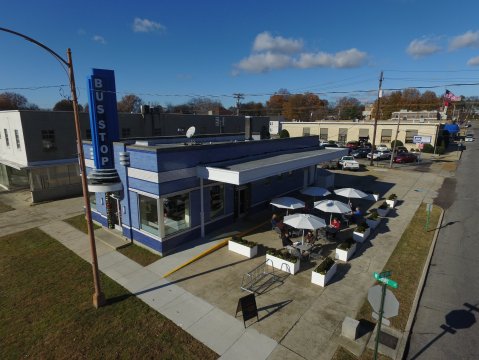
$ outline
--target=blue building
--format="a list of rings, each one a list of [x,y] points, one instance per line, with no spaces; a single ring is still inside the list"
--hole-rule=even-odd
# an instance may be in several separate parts
[[[113,192],[92,194],[91,198],[93,219],[104,226],[120,230],[125,237],[162,254],[166,254],[182,243],[200,238],[210,231],[231,223],[248,213],[264,209],[271,199],[315,183],[318,175],[317,164],[337,158],[347,153],[346,149],[319,149],[317,136],[251,141],[244,141],[244,134],[218,136],[200,136],[192,142],[183,137],[172,137],[143,140],[118,141],[113,143],[114,166],[121,180],[122,190]],[[91,154],[92,143],[84,141],[84,154]],[[86,160],[87,173],[94,168],[93,160]]]

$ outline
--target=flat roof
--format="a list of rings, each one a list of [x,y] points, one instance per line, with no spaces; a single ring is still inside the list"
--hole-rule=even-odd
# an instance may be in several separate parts
[[[267,178],[273,176],[311,166],[315,166],[321,163],[336,159],[348,154],[348,148],[341,148],[319,149],[313,150],[275,155],[258,159],[246,159],[242,161],[233,161],[209,164],[197,167],[197,176],[202,179],[222,182],[236,185],[240,185]]]

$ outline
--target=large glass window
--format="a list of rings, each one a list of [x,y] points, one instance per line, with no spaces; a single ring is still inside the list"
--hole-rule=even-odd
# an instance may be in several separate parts
[[[381,143],[387,143],[391,142],[392,133],[392,129],[382,129],[381,136],[381,140],[380,138]]]
[[[347,141],[347,137],[348,129],[346,128],[339,128],[338,141],[340,143],[341,143],[345,144]]]
[[[159,235],[158,212],[157,199],[148,197],[142,195],[138,195],[139,199],[139,205],[140,225],[141,229],[145,231],[155,235]]]
[[[406,130],[405,143],[410,143],[410,144],[414,143],[414,136],[417,136],[418,134],[418,130]]]
[[[304,127],[303,130],[303,136],[310,136],[310,128],[308,127]]]
[[[324,141],[328,140],[328,128],[320,128],[320,137],[319,135],[320,140],[326,140]]]
[[[190,206],[189,193],[187,193],[165,198],[163,199],[164,215],[165,235],[167,235],[186,229],[190,227]]]
[[[221,185],[217,185],[210,187],[210,218],[212,219],[216,217],[220,216],[224,214],[224,186],[222,183]]]

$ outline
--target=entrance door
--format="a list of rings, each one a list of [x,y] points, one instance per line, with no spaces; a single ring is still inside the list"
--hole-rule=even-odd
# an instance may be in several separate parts
[[[109,209],[107,208],[108,221],[109,227],[113,229],[114,228],[118,230],[121,230],[121,222],[119,208],[120,210],[120,203],[119,205],[120,200],[117,195],[111,194],[109,194],[111,193],[107,194],[108,201],[107,203],[109,207]]]
[[[234,212],[235,218],[240,218],[246,215],[247,211],[248,212],[250,200],[250,193],[249,188],[246,184],[242,186],[235,186],[234,203],[235,210]]]

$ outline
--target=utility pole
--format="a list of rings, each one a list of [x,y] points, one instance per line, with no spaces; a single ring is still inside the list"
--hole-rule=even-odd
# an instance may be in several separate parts
[[[239,114],[240,100],[244,99],[244,94],[242,93],[234,93],[233,95],[236,100],[236,115],[239,116]]]
[[[397,139],[399,131],[400,119],[400,113],[398,116],[398,121],[395,136],[394,141],[394,145],[392,149],[392,152],[390,160],[389,168],[392,168],[393,161],[395,152],[397,147]]]
[[[373,135],[371,153],[370,166],[374,165],[373,164],[373,154],[375,147],[376,137],[377,127],[377,123],[379,115],[380,104],[380,100],[382,96],[382,87],[383,75],[383,71],[381,71],[380,75],[379,84],[376,113],[374,122]]]

